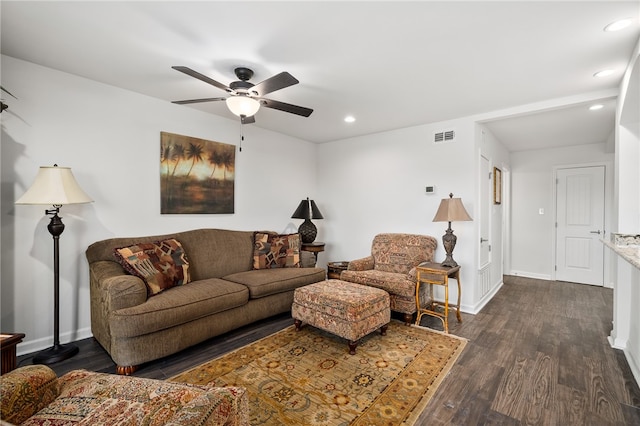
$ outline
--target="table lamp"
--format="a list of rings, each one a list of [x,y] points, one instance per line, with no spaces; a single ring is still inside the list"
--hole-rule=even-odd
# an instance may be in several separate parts
[[[62,205],[88,203],[94,201],[80,188],[73,175],[70,168],[55,166],[51,167],[40,167],[39,171],[34,182],[24,195],[17,200],[14,204],[52,205],[52,209],[45,210],[45,215],[51,215],[51,219],[47,228],[53,237],[54,247],[54,346],[40,352],[33,358],[33,364],[52,364],[69,358],[78,353],[78,347],[72,344],[61,345],[59,340],[59,238],[65,227],[58,213]]]
[[[307,197],[307,200],[302,200],[297,208],[291,217],[299,219],[304,219],[304,222],[299,226],[298,231],[301,237],[302,242],[306,244],[312,243],[315,239],[317,234],[317,229],[310,219],[323,219],[323,216],[319,210],[315,202]]]
[[[453,233],[451,226],[451,221],[472,221],[472,219],[467,212],[460,198],[453,198],[453,194],[451,192],[448,199],[442,199],[433,221],[434,222],[448,222],[448,228],[442,238],[443,243],[446,253],[446,259],[440,264],[443,266],[450,267],[454,267],[458,265],[456,261],[453,259],[452,254],[458,238]]]

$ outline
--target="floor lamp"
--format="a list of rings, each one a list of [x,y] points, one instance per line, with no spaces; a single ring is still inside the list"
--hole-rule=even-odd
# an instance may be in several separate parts
[[[61,345],[59,339],[59,239],[65,227],[58,213],[62,205],[88,203],[94,201],[80,188],[73,175],[70,168],[55,166],[51,167],[40,167],[39,171],[34,182],[24,195],[17,200],[15,204],[52,205],[52,209],[45,210],[45,214],[51,216],[50,223],[47,227],[53,238],[54,248],[54,343],[52,347],[38,353],[33,359],[33,364],[52,364],[69,358],[78,353],[78,347],[72,344]]]

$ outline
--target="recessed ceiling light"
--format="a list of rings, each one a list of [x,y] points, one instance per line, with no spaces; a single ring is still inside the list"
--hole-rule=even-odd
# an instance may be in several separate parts
[[[612,32],[621,30],[627,27],[631,24],[632,20],[631,18],[627,18],[619,20],[618,20],[611,23],[604,27],[604,31],[608,32]]]
[[[589,110],[594,111],[599,110],[605,107],[601,104],[595,104],[591,106],[590,105]]]
[[[607,69],[595,73],[593,76],[596,77],[600,78],[601,77],[605,77],[613,74],[614,72],[615,71],[611,69]]]
[[[346,116],[344,119],[344,121],[348,123],[352,123],[356,121],[355,117],[351,116]]]

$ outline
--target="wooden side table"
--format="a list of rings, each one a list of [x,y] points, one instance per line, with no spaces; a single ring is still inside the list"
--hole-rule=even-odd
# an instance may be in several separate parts
[[[327,279],[340,279],[341,271],[347,270],[349,262],[347,261],[342,261],[338,262],[327,262]]]
[[[416,269],[417,273],[416,292],[416,296],[417,316],[415,324],[419,326],[422,315],[427,314],[441,319],[445,333],[448,333],[448,324],[449,308],[455,308],[458,322],[463,322],[460,313],[461,287],[459,274],[460,270],[460,266],[450,267],[442,266],[441,264],[432,262],[426,262],[419,265]],[[457,281],[458,291],[457,303],[454,305],[449,305],[449,278],[453,278]],[[439,285],[444,287],[445,294],[444,301],[435,301],[433,295],[433,285]],[[429,300],[423,307],[423,301],[420,300],[420,288],[421,284],[425,284],[429,285]],[[438,307],[443,307],[443,313],[437,310]]]
[[[16,367],[16,345],[21,342],[25,335],[21,333],[2,333],[0,336],[0,354],[1,361],[0,374],[4,374],[15,369]]]
[[[319,252],[323,252],[325,249],[325,243],[323,242],[313,242],[309,243],[302,243],[301,246],[301,250],[311,252],[314,254],[316,263],[317,263],[317,257]]]

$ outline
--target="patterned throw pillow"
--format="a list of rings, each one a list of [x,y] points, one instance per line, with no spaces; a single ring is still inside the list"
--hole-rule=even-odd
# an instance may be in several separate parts
[[[266,232],[256,232],[254,235],[254,258],[253,269],[266,269],[277,268],[300,267],[300,251],[301,243],[299,234],[289,234],[281,235],[276,233]]]
[[[127,247],[114,249],[115,258],[127,272],[140,278],[144,281],[147,287],[149,296],[155,295],[169,288],[190,282],[189,263],[181,243],[175,239],[167,239],[167,240],[149,243],[140,243]]]

